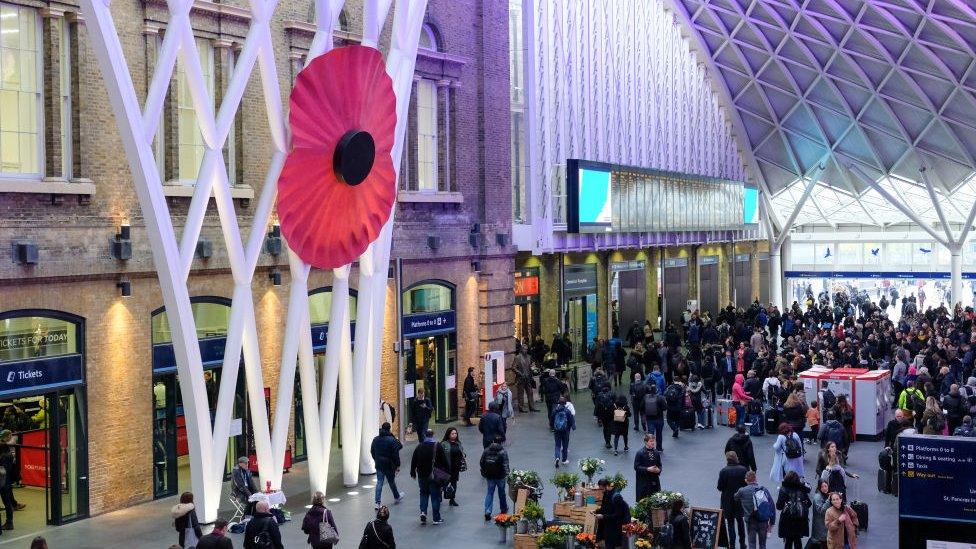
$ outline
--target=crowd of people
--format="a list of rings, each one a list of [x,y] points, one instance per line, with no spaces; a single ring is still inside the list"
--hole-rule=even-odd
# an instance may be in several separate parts
[[[902,433],[975,435],[976,379],[973,372],[976,331],[973,309],[936,307],[920,311],[909,297],[897,322],[888,317],[888,295],[880,305],[868,300],[814,300],[810,295],[803,305],[798,301],[785,311],[756,303],[744,310],[728,306],[715,317],[692,310],[657,334],[647,324],[630,328],[625,342],[594,340],[584,353],[591,372],[589,389],[595,423],[608,453],[630,452],[632,430],[643,440],[633,457],[637,501],[660,491],[666,424],[673,438],[726,423],[734,431],[725,445],[725,466],[718,474],[717,489],[723,512],[722,546],[762,548],[775,526],[786,547],[856,548],[858,527],[866,527],[867,517],[848,495],[848,480],[860,478],[846,464],[853,437],[854,410],[845,395],[807,394],[798,374],[814,366],[891,370],[893,418],[884,430],[884,446],[890,456]],[[482,442],[479,470],[485,482],[484,518],[491,521],[496,499],[502,514],[510,511],[505,482],[512,469],[506,443],[510,419],[517,413],[543,412],[536,404],[535,391],[544,405],[553,439],[553,467],[569,464],[570,437],[579,427],[570,379],[558,369],[571,359],[572,349],[565,335],[556,335],[551,346],[540,340],[521,342],[514,363],[514,392],[504,383],[477,423]],[[469,466],[458,428],[446,427],[439,441],[423,419],[430,400],[418,391],[413,413],[419,443],[411,452],[409,474],[418,484],[420,525],[443,525],[442,502],[456,507],[460,475]],[[382,504],[383,484],[388,484],[396,504],[404,498],[396,483],[403,446],[384,423],[370,449],[378,472],[375,493],[376,519],[366,524],[360,547],[395,547],[388,508]],[[192,506],[192,494],[185,494],[173,513],[182,546],[231,547],[224,522],[218,520],[212,533],[202,537]],[[604,483],[597,536],[610,548],[624,543],[620,531],[627,503],[619,492]],[[331,547],[323,538],[339,531],[320,494],[316,494],[302,527],[312,548]],[[275,516],[263,501],[250,507],[244,547],[249,548],[266,533],[272,547],[281,547]],[[759,481],[753,437],[772,434],[770,480],[776,496]],[[674,547],[690,547],[689,523],[684,505],[676,505],[669,518]],[[233,475],[235,494],[243,500],[256,490],[245,463]],[[464,400],[477,400],[480,393],[470,368],[463,386]],[[467,407],[462,424],[472,425],[473,406]],[[718,410],[724,400],[732,410],[720,418]],[[806,447],[816,445],[815,457]]]

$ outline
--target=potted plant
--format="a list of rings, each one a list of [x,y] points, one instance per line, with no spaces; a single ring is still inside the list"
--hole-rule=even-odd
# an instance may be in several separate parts
[[[608,478],[610,485],[615,491],[619,492],[626,488],[628,482],[624,476],[624,475],[618,472],[618,473]]]
[[[576,546],[581,548],[588,549],[592,549],[596,548],[596,536],[593,534],[579,532],[575,537]]]
[[[515,525],[519,518],[519,515],[500,513],[494,517],[494,521],[500,532],[500,540],[503,544],[507,542],[507,531],[511,526]]]
[[[559,527],[551,526],[545,530],[538,540],[537,544],[539,548],[557,549],[561,549],[565,547],[566,540],[566,536],[559,531]]]
[[[597,458],[586,458],[579,460],[578,464],[580,469],[587,478],[587,485],[592,485],[594,476],[603,471],[605,467],[605,461]]]
[[[529,490],[529,498],[536,500],[541,496],[543,490],[543,486],[541,478],[537,472],[533,471],[520,470],[516,470],[511,472],[507,478],[507,483],[509,487],[509,494],[512,500],[517,500],[518,490],[524,488]]]
[[[544,521],[544,510],[538,502],[530,499],[526,503],[522,511],[522,516],[528,523],[529,529],[529,533],[534,533],[539,529],[540,523]]]
[[[636,540],[646,537],[650,532],[646,523],[638,519],[634,519],[629,523],[623,525],[622,532],[628,541],[628,547],[632,549],[636,546]]]
[[[653,542],[651,539],[643,538],[639,538],[635,540],[634,549],[653,549]]]
[[[684,495],[678,492],[662,490],[648,497],[649,503],[650,524],[655,528],[659,528],[667,522],[669,513],[673,502],[679,499],[685,501]]]
[[[550,480],[560,491],[556,501],[571,500],[573,497],[574,488],[579,484],[580,479],[578,473],[566,472],[558,472]]]

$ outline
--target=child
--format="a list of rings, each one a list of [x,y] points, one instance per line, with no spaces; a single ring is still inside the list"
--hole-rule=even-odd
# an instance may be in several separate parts
[[[808,443],[813,444],[817,442],[820,423],[819,403],[816,400],[811,402],[810,406],[806,414],[807,422],[810,428],[810,435],[808,439]]]

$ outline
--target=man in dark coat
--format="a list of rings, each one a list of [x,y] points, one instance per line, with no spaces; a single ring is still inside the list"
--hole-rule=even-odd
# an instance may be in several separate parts
[[[411,407],[411,415],[415,431],[418,441],[422,441],[433,412],[433,405],[431,399],[427,397],[426,392],[424,388],[418,388]]]
[[[640,373],[635,373],[629,390],[632,410],[633,410],[634,426],[635,431],[642,429],[646,430],[643,412],[644,404],[644,398],[647,393]]]
[[[595,515],[598,521],[597,536],[598,541],[603,541],[606,549],[618,549],[622,547],[623,541],[622,526],[631,521],[630,508],[620,493],[612,488],[608,479],[604,478],[597,483],[604,493],[600,506]]]
[[[503,442],[505,439],[505,434],[504,423],[499,412],[499,404],[493,401],[489,406],[489,410],[481,417],[478,428],[483,437],[483,448],[487,448],[495,439],[495,437],[500,437]]]
[[[480,397],[480,393],[473,377],[474,368],[469,367],[468,372],[463,385],[463,394],[465,405],[465,409],[463,417],[463,423],[467,426],[472,426],[471,418],[474,414]]]
[[[378,434],[372,441],[370,452],[375,464],[376,475],[375,506],[379,507],[381,503],[382,488],[384,481],[388,483],[396,501],[400,501],[402,497],[395,484],[395,476],[401,465],[399,453],[402,448],[402,443],[392,434],[390,423],[383,422]]]
[[[746,434],[744,425],[739,425],[736,429],[737,432],[728,440],[725,448],[725,452],[734,451],[738,458],[738,463],[753,471],[757,470],[756,462],[751,438]]]
[[[540,390],[544,398],[547,409],[547,416],[549,420],[551,430],[553,428],[552,421],[554,408],[558,403],[561,396],[567,389],[566,385],[556,377],[555,370],[551,369],[546,372],[545,376],[541,381],[541,385]]]
[[[233,543],[226,535],[229,522],[225,519],[219,518],[214,521],[214,526],[212,532],[205,535],[200,538],[196,546],[199,549],[233,549]]]
[[[660,476],[662,465],[660,454],[655,447],[656,443],[654,434],[647,433],[644,437],[644,447],[635,455],[634,466],[636,477],[636,500],[638,501],[661,490]]]
[[[255,539],[260,535],[267,538],[270,542],[273,549],[284,549],[281,539],[280,531],[275,518],[269,511],[269,504],[265,501],[258,501],[255,507],[255,512],[252,519],[246,525],[244,536],[244,549],[257,549],[257,545]]]
[[[736,527],[738,528],[739,548],[745,549],[747,540],[745,532],[745,527],[740,506],[736,504],[734,496],[738,490],[746,485],[745,478],[747,468],[739,464],[739,459],[735,451],[726,451],[727,466],[721,469],[718,477],[717,488],[721,493],[721,506],[725,531],[727,536],[729,549],[734,549],[736,540]]]

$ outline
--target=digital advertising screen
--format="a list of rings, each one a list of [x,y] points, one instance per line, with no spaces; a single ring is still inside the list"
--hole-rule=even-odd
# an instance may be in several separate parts
[[[608,232],[612,231],[613,203],[611,180],[611,166],[603,164],[576,160],[570,160],[567,165],[569,184],[567,189],[569,210],[568,222],[571,232],[591,233],[598,232]]]
[[[743,201],[743,223],[747,225],[759,223],[759,190],[756,188],[745,186],[744,188]]]

